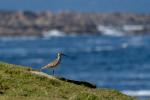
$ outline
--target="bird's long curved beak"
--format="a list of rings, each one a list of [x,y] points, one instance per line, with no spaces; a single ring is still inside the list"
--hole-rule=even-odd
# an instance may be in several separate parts
[[[63,56],[69,57],[69,56],[62,53]]]
[[[72,59],[74,58],[67,55],[63,54],[62,55],[68,58]]]

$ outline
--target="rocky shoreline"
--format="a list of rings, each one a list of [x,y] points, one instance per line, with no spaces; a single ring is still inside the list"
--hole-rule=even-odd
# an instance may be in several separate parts
[[[43,36],[44,31],[45,32],[49,32],[51,30],[57,30],[64,33],[69,34],[73,33],[80,34],[86,34],[84,33],[91,34],[101,34],[105,32],[109,34],[110,31],[118,32],[119,33],[120,32],[127,35],[134,34],[149,34],[150,32],[150,14],[145,14],[125,13],[89,13],[69,12],[58,12],[56,13],[48,11],[42,12],[21,11],[0,11],[0,36]]]

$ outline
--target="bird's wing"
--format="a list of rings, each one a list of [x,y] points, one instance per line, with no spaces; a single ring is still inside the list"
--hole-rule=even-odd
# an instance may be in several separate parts
[[[52,68],[56,66],[58,63],[57,59],[56,61],[55,59],[54,61],[41,68],[42,69]]]

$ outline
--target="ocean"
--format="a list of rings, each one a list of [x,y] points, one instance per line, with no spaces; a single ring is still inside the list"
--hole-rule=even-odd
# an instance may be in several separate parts
[[[59,36],[54,36],[47,38],[32,37],[12,38],[0,37],[0,61],[16,64],[20,65],[29,66],[38,70],[43,66],[47,64],[55,58],[57,52],[61,52],[73,58],[71,59],[68,58],[63,56],[61,64],[55,69],[55,75],[71,79],[78,80],[87,81],[95,84],[101,88],[109,88],[118,90],[128,95],[140,97],[141,98],[150,97],[150,44],[150,36],[109,36],[91,35],[93,36],[87,35],[82,35],[78,36],[74,35],[70,36],[63,35]],[[52,70],[45,70],[43,71],[49,74],[52,74]]]
[[[56,0],[21,0],[1,0],[0,3],[0,10],[20,10],[37,11],[45,11],[49,10],[54,12],[67,11],[84,12],[100,12],[104,13],[111,12],[125,12],[142,13],[150,13],[150,9],[149,8],[150,4],[150,0],[60,0],[62,1]]]

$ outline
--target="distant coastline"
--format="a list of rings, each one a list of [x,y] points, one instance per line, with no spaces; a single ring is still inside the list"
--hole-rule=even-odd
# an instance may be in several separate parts
[[[0,36],[37,36],[41,37],[44,33],[44,37],[46,33],[51,34],[50,32],[54,32],[53,30],[55,30],[56,35],[60,32],[62,33],[69,34],[108,34],[108,35],[112,34],[117,33],[120,35],[129,35],[142,34],[142,35],[150,33],[150,14],[146,14],[126,13],[89,13],[69,12],[59,12],[55,13],[48,11],[42,12],[22,11],[2,11],[1,9],[0,14]],[[54,33],[51,33],[54,35],[55,35]]]

